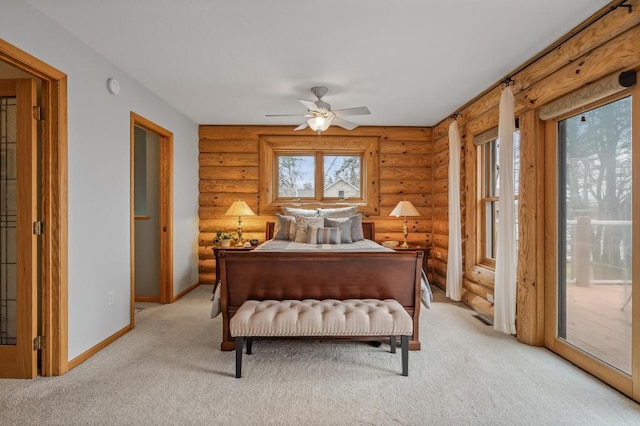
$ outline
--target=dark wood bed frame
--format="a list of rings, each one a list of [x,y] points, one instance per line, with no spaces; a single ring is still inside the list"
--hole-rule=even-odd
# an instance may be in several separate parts
[[[421,275],[423,252],[296,252],[242,251],[223,250],[219,252],[221,292],[221,304],[223,319],[223,338],[220,350],[235,350],[235,343],[229,332],[229,320],[246,300],[274,300],[335,299],[339,300],[354,299],[396,299],[407,311],[413,319],[413,333],[409,342],[409,350],[420,350],[418,322],[420,310]]]

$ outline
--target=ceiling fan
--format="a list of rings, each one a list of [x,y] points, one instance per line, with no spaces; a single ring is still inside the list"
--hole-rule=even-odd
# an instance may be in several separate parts
[[[301,116],[308,119],[293,130],[301,130],[309,127],[313,130],[319,133],[328,129],[330,125],[334,124],[348,130],[356,128],[358,124],[343,119],[344,116],[357,115],[367,115],[371,113],[367,107],[360,107],[332,110],[330,104],[322,100],[323,96],[327,93],[328,89],[322,86],[311,87],[311,91],[318,99],[314,102],[300,99],[299,101],[307,108],[308,112],[305,114],[267,114],[266,117],[285,116]]]

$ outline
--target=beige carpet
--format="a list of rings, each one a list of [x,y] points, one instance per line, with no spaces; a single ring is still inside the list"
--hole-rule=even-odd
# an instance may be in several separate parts
[[[640,406],[599,381],[546,350],[519,344],[511,337],[496,333],[473,316],[473,312],[456,303],[447,302],[439,291],[431,310],[423,310],[421,317],[422,351],[410,353],[409,377],[400,377],[400,353],[391,356],[386,345],[376,348],[363,343],[303,341],[256,341],[253,355],[245,357],[243,379],[234,379],[234,352],[220,352],[221,321],[209,319],[211,286],[201,286],[174,304],[147,308],[137,314],[137,328],[62,377],[28,380],[0,380],[0,424],[81,425],[259,425],[268,424],[299,425],[360,424],[377,425],[401,424],[410,425],[640,425]]]

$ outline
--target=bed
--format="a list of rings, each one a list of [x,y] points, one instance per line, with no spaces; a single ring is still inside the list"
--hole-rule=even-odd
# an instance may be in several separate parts
[[[224,251],[219,253],[220,275],[216,292],[220,298],[217,309],[214,296],[214,310],[219,310],[223,317],[223,337],[220,350],[234,350],[235,344],[229,333],[229,321],[245,300],[364,299],[397,299],[411,316],[414,323],[414,333],[409,342],[409,350],[420,350],[418,323],[421,303],[428,308],[432,297],[428,282],[422,268],[423,254],[419,252],[397,252],[373,242],[375,234],[373,223],[361,221],[361,215],[357,227],[361,235],[349,243],[326,243],[318,239],[316,243],[309,243],[307,239],[277,238],[283,227],[273,222],[268,222],[266,228],[266,241],[250,252]],[[334,219],[326,221],[335,224]]]

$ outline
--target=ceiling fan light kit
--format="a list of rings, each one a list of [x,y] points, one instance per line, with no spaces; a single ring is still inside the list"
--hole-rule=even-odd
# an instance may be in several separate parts
[[[337,125],[348,130],[352,130],[358,126],[357,124],[343,119],[342,116],[355,115],[368,115],[370,112],[367,107],[360,107],[335,110],[331,110],[331,105],[321,99],[327,93],[328,89],[322,86],[311,87],[311,91],[318,99],[314,102],[300,99],[299,101],[307,108],[307,113],[302,115],[300,114],[279,114],[267,115],[268,117],[273,116],[301,116],[308,119],[293,130],[301,130],[308,127],[319,134],[327,129],[333,124]]]

